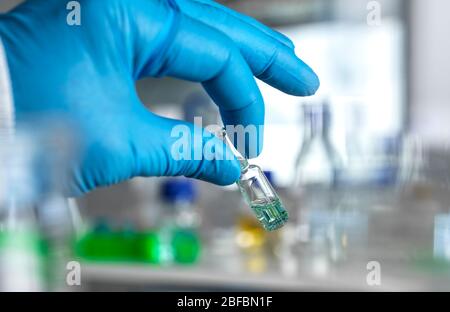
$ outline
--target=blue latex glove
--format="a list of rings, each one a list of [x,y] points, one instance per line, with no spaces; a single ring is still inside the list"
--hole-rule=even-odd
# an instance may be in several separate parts
[[[100,186],[108,186],[136,176],[172,176],[181,175],[205,180],[223,186],[237,181],[240,172],[237,160],[217,160],[175,161],[169,154],[175,139],[170,134],[174,126],[185,122],[160,117],[147,110],[140,101],[135,90],[135,81],[141,78],[169,76],[202,83],[204,88],[219,107],[224,124],[264,125],[264,107],[263,100],[254,78],[254,76],[289,94],[300,96],[313,95],[320,83],[314,72],[295,55],[293,44],[288,38],[248,17],[239,14],[209,0],[130,0],[81,0],[81,26],[67,26],[67,0],[30,0],[0,18],[0,34],[6,50],[9,65],[18,120],[25,120],[28,115],[61,113],[78,121],[86,148],[81,161],[73,167],[73,178],[69,185],[69,192],[73,195],[82,194]],[[224,144],[213,136],[214,144]]]

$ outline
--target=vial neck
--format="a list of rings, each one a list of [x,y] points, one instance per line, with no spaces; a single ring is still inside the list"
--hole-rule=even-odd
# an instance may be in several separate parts
[[[240,165],[241,173],[246,173],[249,167],[249,163],[247,159],[237,150],[227,134],[226,130],[223,127],[216,135],[224,141],[224,142],[228,147],[232,153],[236,158],[239,161]]]
[[[249,163],[247,159],[241,156],[242,157],[238,157],[238,159],[240,163],[241,173],[243,174],[247,172],[249,168]]]

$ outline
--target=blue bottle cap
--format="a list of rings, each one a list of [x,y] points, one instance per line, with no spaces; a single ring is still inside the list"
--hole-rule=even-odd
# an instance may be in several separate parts
[[[182,201],[192,203],[196,201],[198,196],[198,192],[196,183],[192,180],[185,178],[174,178],[163,182],[160,189],[160,195],[163,201],[170,203],[178,202]]]

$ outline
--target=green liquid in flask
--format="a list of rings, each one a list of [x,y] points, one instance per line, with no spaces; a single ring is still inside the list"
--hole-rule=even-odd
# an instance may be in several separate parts
[[[251,207],[260,223],[261,223],[266,231],[273,231],[279,229],[288,221],[288,214],[281,201],[262,170],[258,166],[250,164],[247,159],[240,154],[231,142],[228,137],[225,129],[222,129],[215,134],[226,143],[235,156],[240,161],[241,169],[241,175],[237,184],[247,204]]]

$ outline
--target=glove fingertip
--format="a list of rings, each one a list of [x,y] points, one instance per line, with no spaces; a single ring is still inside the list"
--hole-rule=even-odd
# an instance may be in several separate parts
[[[216,184],[221,186],[225,186],[230,185],[238,181],[240,177],[241,173],[240,165],[238,161],[236,160],[229,160],[227,161],[223,161],[225,162],[224,167],[221,174],[218,175],[218,180]]]
[[[232,184],[238,181],[241,173],[239,162],[235,159],[233,160],[216,160],[208,162],[208,164],[203,167],[199,174],[193,177],[201,180],[215,184],[219,186],[227,186]]]

